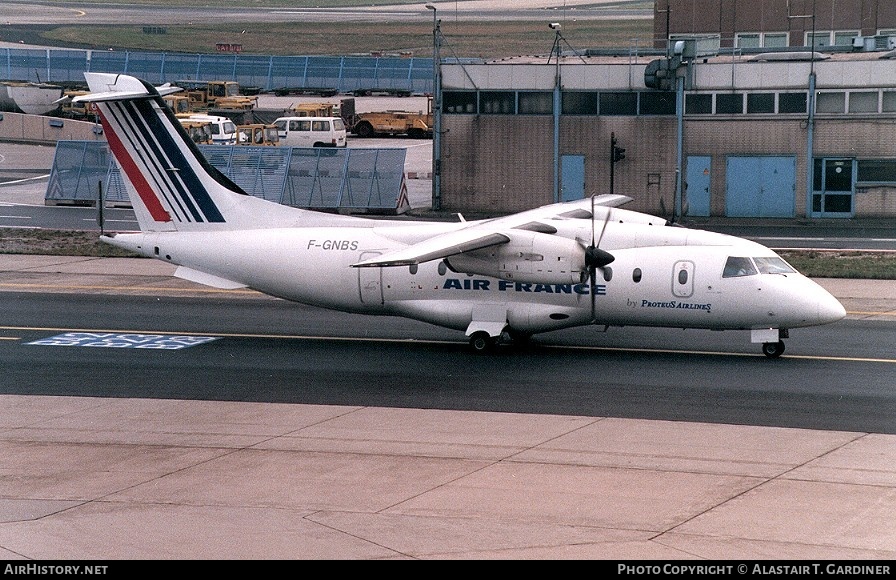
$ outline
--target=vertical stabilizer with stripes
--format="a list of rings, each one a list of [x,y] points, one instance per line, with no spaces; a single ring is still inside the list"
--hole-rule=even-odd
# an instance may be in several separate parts
[[[192,231],[214,229],[225,230],[239,227],[238,221],[245,221],[236,210],[249,195],[206,161],[161,97],[163,92],[175,92],[178,88],[154,87],[136,78],[125,75],[101,73],[85,73],[91,93],[76,99],[96,103],[107,141],[119,167],[142,231]]]

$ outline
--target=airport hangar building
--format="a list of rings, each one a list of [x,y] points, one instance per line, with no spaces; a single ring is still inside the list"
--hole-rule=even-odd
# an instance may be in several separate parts
[[[591,51],[552,52],[551,56],[521,57],[484,62],[441,61],[439,68],[433,207],[448,211],[503,213],[610,192],[630,196],[635,200],[625,207],[667,217],[820,218],[895,217],[896,205],[896,31],[893,36],[851,37],[848,46],[824,46],[814,52],[804,47],[720,48],[719,36],[693,36],[672,42],[669,53],[638,54],[634,51],[613,55]]]

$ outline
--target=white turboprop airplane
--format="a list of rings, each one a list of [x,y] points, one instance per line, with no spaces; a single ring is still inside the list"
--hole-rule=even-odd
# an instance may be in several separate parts
[[[631,199],[621,195],[606,195],[550,205],[495,219],[449,222],[386,220],[323,213],[285,206],[248,195],[205,160],[160,96],[180,89],[153,86],[128,75],[85,73],[91,93],[74,99],[97,103],[108,144],[120,167],[142,232],[103,235],[104,242],[177,265],[177,277],[220,288],[250,288],[292,301],[353,313],[402,316],[465,332],[474,350],[487,351],[501,339],[524,340],[534,334],[582,325],[666,327],[748,331],[767,357],[780,357],[788,329],[832,323],[846,316],[843,306],[821,287],[796,271],[768,247],[740,238],[670,225],[662,218],[617,208]]]

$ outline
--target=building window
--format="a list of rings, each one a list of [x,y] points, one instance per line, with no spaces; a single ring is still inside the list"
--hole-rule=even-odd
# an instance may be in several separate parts
[[[765,47],[770,48],[788,47],[789,43],[789,35],[785,32],[779,33],[737,33],[735,39],[735,47],[743,49],[753,49]]]
[[[789,46],[789,35],[785,32],[780,33],[765,33],[763,36],[763,47],[772,48],[780,48]]]
[[[716,95],[716,114],[742,114],[744,110],[744,95],[742,94],[720,93]]]
[[[878,113],[878,91],[871,92],[864,91],[862,92],[849,92],[849,107],[848,109],[850,113]]]
[[[841,92],[831,92],[827,93],[818,93],[816,99],[816,111],[819,113],[837,113],[841,114],[845,112],[845,93]]]
[[[481,91],[479,98],[479,112],[482,114],[515,114],[515,93],[511,91]]]
[[[630,93],[600,93],[599,98],[599,115],[637,115],[637,93],[632,92]]]
[[[575,115],[597,115],[597,93],[591,92],[569,91],[571,92],[562,92],[561,99],[562,114]]]
[[[834,46],[852,46],[853,38],[860,36],[860,32],[855,30],[847,30],[843,31],[817,31],[814,34],[810,33],[805,34],[806,42],[805,46],[823,47]]]
[[[896,112],[896,91],[883,91],[882,98],[882,112]]]
[[[685,114],[712,114],[712,94],[687,94],[685,97]]]
[[[778,97],[778,110],[779,114],[798,113],[807,113],[807,93],[781,93]]]
[[[826,47],[830,45],[830,32],[814,32],[814,37],[812,33],[806,33],[806,39],[805,46],[811,46],[817,48],[822,47]]]
[[[518,96],[519,97],[518,114],[551,114],[553,111],[553,94],[549,92],[520,92]]]
[[[640,101],[639,106],[641,115],[674,115],[676,112],[676,97],[675,93],[669,92],[641,92],[639,95]]]
[[[860,36],[860,32],[853,30],[851,31],[835,31],[833,34],[833,46],[852,46],[853,40],[855,37]]]
[[[775,95],[772,93],[756,93],[747,95],[747,113],[775,113]]]
[[[857,160],[857,181],[865,185],[876,184],[881,184],[892,185],[896,184],[896,159]]]
[[[738,33],[736,36],[735,44],[737,48],[757,48],[761,47],[761,35],[758,33]]]
[[[477,96],[475,92],[471,91],[449,91],[442,93],[444,108],[445,113],[462,114],[476,114],[476,102]]]

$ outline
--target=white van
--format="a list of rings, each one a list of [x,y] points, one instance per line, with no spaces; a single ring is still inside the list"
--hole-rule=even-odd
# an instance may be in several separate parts
[[[212,144],[221,145],[232,145],[236,144],[237,134],[237,129],[235,123],[226,117],[198,114],[190,114],[192,115],[179,117],[182,123],[189,121],[196,121],[209,123],[211,130],[212,140]]]
[[[280,117],[273,122],[278,128],[280,146],[305,147],[346,147],[347,139],[347,133],[344,122],[340,117]]]

